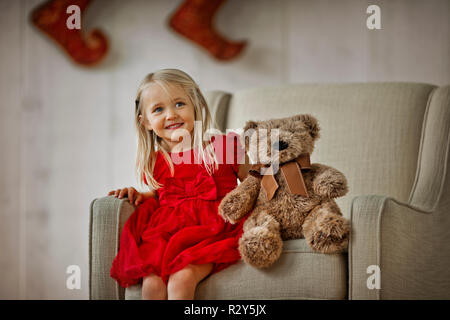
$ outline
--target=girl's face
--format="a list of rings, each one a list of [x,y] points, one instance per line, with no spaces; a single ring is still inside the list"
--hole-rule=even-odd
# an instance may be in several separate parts
[[[140,116],[141,122],[147,130],[151,130],[164,141],[170,151],[179,143],[182,136],[189,134],[191,141],[194,128],[195,114],[194,107],[191,101],[185,92],[183,88],[175,85],[170,85],[166,88],[167,92],[158,84],[152,83],[143,94],[143,113],[144,117]]]

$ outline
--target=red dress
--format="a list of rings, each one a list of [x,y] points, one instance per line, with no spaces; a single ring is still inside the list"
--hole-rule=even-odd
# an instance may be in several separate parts
[[[154,169],[154,178],[164,186],[157,190],[158,199],[150,198],[140,205],[125,223],[121,236],[119,250],[112,264],[110,275],[124,288],[141,282],[143,277],[153,273],[161,277],[166,284],[170,275],[190,264],[202,264],[213,263],[212,273],[218,272],[241,259],[238,249],[238,241],[242,233],[242,226],[245,219],[234,225],[224,221],[218,213],[218,206],[222,198],[237,185],[238,160],[244,156],[237,134],[230,134],[226,136],[217,136],[213,141],[219,166],[210,177],[203,165],[180,163],[180,161],[174,162],[174,176],[171,176],[169,167],[161,153],[157,152],[157,158]],[[197,157],[194,149],[176,155],[180,157]]]

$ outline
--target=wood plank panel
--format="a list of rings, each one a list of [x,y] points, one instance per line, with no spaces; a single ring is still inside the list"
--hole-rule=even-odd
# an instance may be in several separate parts
[[[377,2],[381,10],[382,29],[373,31],[365,29],[368,48],[367,53],[367,81],[409,81],[445,85],[450,83],[450,0],[433,0],[429,1],[411,0],[398,0],[396,1],[381,1]]]
[[[22,127],[22,171],[24,175],[26,218],[24,229],[26,248],[26,258],[24,262],[26,269],[25,282],[27,299],[50,299],[61,298],[76,299],[87,297],[88,269],[87,253],[88,249],[88,207],[93,195],[102,195],[106,187],[106,180],[108,176],[106,141],[109,127],[105,119],[108,113],[109,91],[108,72],[101,67],[91,70],[74,65],[54,43],[38,32],[26,22],[28,14],[39,1],[31,1],[26,3],[23,14],[25,29],[24,69]],[[78,265],[82,272],[82,290],[67,290],[66,285],[66,270],[69,265]]]
[[[366,65],[367,49],[366,40],[364,36],[366,27],[366,5],[363,1],[347,0],[340,1],[324,0],[312,1],[306,0],[302,1],[288,0],[287,21],[288,44],[286,49],[289,53],[288,61],[289,71],[288,82],[293,83],[305,83],[366,81]]]
[[[287,1],[272,1],[268,0],[250,1],[244,1],[228,0],[218,12],[216,18],[217,29],[231,40],[248,40],[249,44],[239,57],[234,60],[226,62],[218,62],[202,51],[197,49],[199,81],[202,90],[220,90],[232,92],[243,88],[276,85],[286,81],[285,66],[284,62],[286,53],[284,31],[284,9]]]

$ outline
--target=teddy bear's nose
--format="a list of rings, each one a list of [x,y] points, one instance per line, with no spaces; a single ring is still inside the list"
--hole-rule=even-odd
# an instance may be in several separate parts
[[[278,149],[280,151],[286,149],[288,147],[288,143],[281,140],[278,140],[280,141],[276,141],[273,145],[273,148],[276,149]]]

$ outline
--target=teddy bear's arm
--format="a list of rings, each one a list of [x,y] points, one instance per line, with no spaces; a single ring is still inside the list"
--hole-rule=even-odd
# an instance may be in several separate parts
[[[340,197],[344,195],[348,192],[348,188],[347,181],[344,175],[338,170],[328,166],[318,165],[316,175],[313,180],[313,186],[315,193],[326,198],[335,198]]]
[[[248,213],[253,209],[254,205],[259,193],[260,189],[260,179],[257,178],[251,175],[248,175],[245,180],[223,198],[219,206],[219,213],[223,218],[224,220],[228,221],[233,224],[240,220]]]

